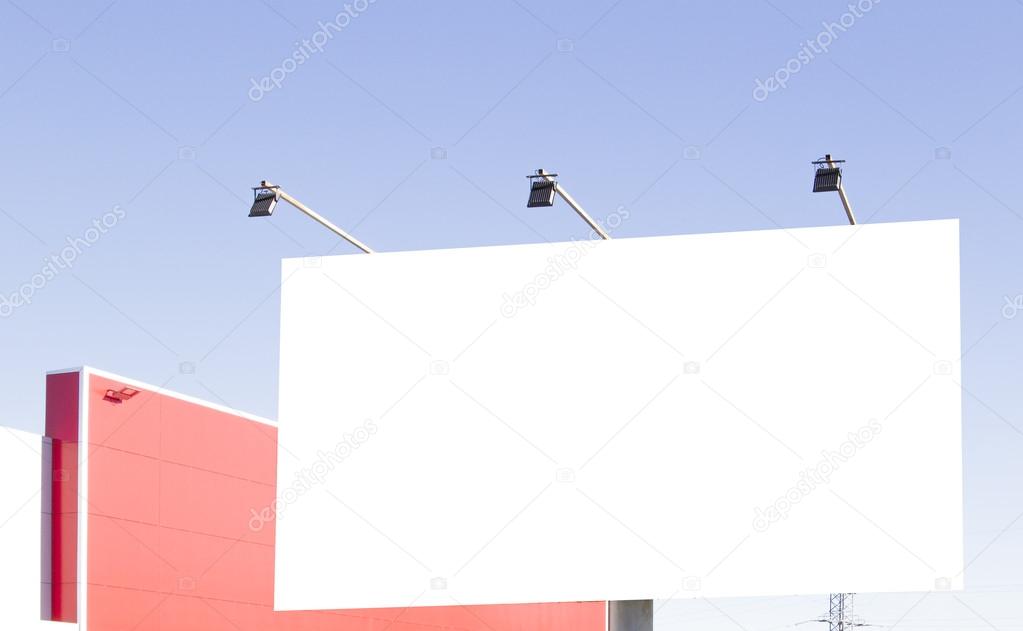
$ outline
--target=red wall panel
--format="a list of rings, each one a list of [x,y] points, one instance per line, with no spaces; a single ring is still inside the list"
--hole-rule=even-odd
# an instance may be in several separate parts
[[[87,543],[85,600],[88,631],[267,630],[420,631],[450,629],[471,631],[552,630],[598,631],[604,628],[604,603],[561,603],[493,606],[409,608],[318,612],[273,612],[274,521],[253,529],[249,521],[272,503],[275,497],[277,438],[275,426],[145,388],[138,395],[119,405],[102,400],[106,390],[132,385],[109,376],[90,374],[86,394],[87,421],[82,435],[88,451],[83,466],[88,478],[85,502]],[[47,436],[77,452],[58,455],[62,466],[77,458],[78,422],[78,374],[51,375],[47,383]],[[77,471],[74,485],[54,483],[54,536],[52,540],[53,575],[75,588],[73,568],[79,559],[74,543],[77,533]],[[73,593],[52,588],[54,619],[76,620]]]
[[[79,427],[79,373],[64,373],[47,375],[44,450],[42,483],[47,492],[44,496],[43,515],[42,560],[42,620],[73,622],[77,619],[78,511],[79,489],[78,471]]]

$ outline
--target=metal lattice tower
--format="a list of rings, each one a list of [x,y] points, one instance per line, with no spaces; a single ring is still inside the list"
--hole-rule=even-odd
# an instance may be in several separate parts
[[[830,596],[830,604],[828,616],[814,621],[814,622],[829,623],[829,631],[852,631],[854,627],[870,626],[855,618],[853,609],[854,593],[832,593]]]

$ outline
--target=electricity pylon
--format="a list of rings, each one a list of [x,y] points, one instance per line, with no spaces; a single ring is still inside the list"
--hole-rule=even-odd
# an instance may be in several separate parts
[[[828,617],[815,620],[813,622],[829,623],[829,631],[851,631],[855,627],[871,626],[855,618],[853,609],[854,593],[832,593],[830,596],[830,604]]]

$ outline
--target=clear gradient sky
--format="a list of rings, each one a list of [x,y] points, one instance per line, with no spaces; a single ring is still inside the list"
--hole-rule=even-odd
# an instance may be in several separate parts
[[[399,0],[285,3],[281,0],[144,2],[137,0],[0,3],[0,139],[4,194],[0,198],[0,424],[40,431],[44,371],[87,364],[275,418],[280,258],[353,251],[317,225],[284,208],[271,221],[246,219],[253,184],[269,178],[381,251],[564,240],[587,233],[567,208],[525,209],[526,174],[537,167],[560,171],[564,185],[598,218],[626,205],[631,215],[616,237],[838,224],[846,220],[835,195],[810,195],[811,161],[828,151],[849,161],[845,181],[861,222],[961,217],[964,379],[967,593],[955,595],[860,595],[857,612],[868,622],[908,629],[1011,629],[1023,627],[1023,403],[1019,383],[1023,368],[1023,180],[1015,163],[1023,140],[1023,1],[987,0],[968,3],[866,0],[850,9],[845,1],[491,0],[422,3]],[[824,597],[670,602],[658,611],[658,629],[780,629],[823,613]]]

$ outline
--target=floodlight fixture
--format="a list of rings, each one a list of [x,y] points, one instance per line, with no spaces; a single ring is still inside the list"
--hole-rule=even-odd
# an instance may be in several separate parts
[[[104,401],[119,405],[132,398],[140,392],[137,388],[125,387],[119,390],[107,389],[104,395]]]
[[[834,160],[830,154],[826,154],[823,158],[816,160],[811,163],[815,168],[815,173],[812,192],[816,193],[825,192],[838,192],[849,222],[852,226],[856,224],[856,220],[842,182],[843,171],[841,166],[846,160]]]
[[[249,212],[249,217],[268,217],[272,215],[278,201],[282,199],[294,207],[350,243],[365,253],[374,253],[370,248],[354,237],[294,198],[278,186],[263,179],[258,187],[253,187],[254,200]]]
[[[254,200],[249,213],[249,217],[266,217],[271,216],[278,200],[277,194],[275,188],[268,188],[264,189],[254,189]]]
[[[838,192],[841,183],[842,171],[840,167],[833,167],[821,166],[816,169],[813,187],[813,192],[817,193],[822,192]]]
[[[594,231],[601,239],[609,240],[610,236],[576,201],[557,181],[558,173],[548,173],[541,169],[537,169],[536,174],[527,176],[531,183],[529,199],[527,203],[528,208],[553,206],[556,195],[560,195],[564,200]]]
[[[556,193],[555,189],[556,185],[554,181],[541,178],[535,178],[531,180],[530,196],[527,205],[528,208],[553,206]]]

